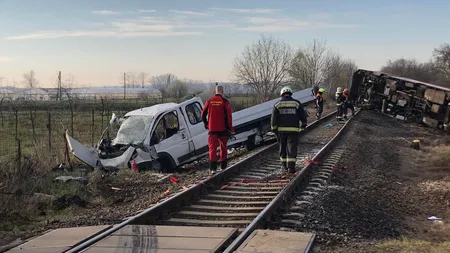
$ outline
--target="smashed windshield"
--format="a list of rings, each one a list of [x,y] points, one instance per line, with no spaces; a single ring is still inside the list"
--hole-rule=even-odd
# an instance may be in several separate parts
[[[130,116],[123,121],[117,133],[117,135],[112,144],[114,145],[119,144],[125,144],[123,145],[132,144],[136,145],[142,143],[149,132],[150,127],[153,117],[148,116],[144,116],[138,115],[140,116]]]

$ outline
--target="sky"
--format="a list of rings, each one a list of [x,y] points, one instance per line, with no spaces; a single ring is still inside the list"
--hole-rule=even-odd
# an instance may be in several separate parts
[[[232,80],[233,59],[241,53],[246,46],[258,40],[262,34],[273,36],[288,43],[294,48],[298,48],[315,38],[327,41],[327,46],[346,57],[354,60],[359,68],[378,70],[387,60],[403,57],[426,61],[431,58],[433,49],[441,44],[450,42],[449,28],[450,24],[450,1],[432,0],[386,1],[324,0],[140,0],[0,0],[0,78],[1,86],[16,84],[23,87],[23,73],[33,70],[41,87],[53,87],[57,72],[62,71],[62,76],[73,75],[77,86],[117,85],[122,83],[123,72],[146,72],[151,76],[172,72],[179,77],[197,80],[223,82]]]

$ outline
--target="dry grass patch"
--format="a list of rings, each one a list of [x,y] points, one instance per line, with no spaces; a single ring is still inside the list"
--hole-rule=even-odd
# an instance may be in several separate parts
[[[412,239],[403,238],[401,239],[391,240],[380,242],[375,245],[375,252],[385,252],[408,253],[420,253],[424,252],[435,253],[448,253],[450,250],[450,242],[435,243],[427,241]]]

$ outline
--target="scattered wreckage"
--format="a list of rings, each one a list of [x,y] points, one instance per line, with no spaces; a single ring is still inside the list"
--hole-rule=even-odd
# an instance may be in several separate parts
[[[388,74],[382,72],[359,69],[353,75],[352,83],[350,91],[350,98],[358,104],[362,105],[362,108],[377,109],[382,112],[402,120],[413,122],[419,122],[429,126],[442,129],[446,131],[450,131],[450,88],[440,86],[411,79]]]
[[[100,142],[93,148],[85,147],[66,132],[65,137],[70,150],[76,158],[93,168],[115,168],[115,169],[136,167],[140,169],[150,169],[158,171],[170,172],[177,167],[197,160],[207,155],[208,151],[207,137],[208,133],[202,122],[201,113],[203,103],[200,98],[195,97],[179,104],[173,103],[165,103],[135,110],[127,113],[123,118],[119,118],[113,113],[108,127],[115,124],[121,124],[115,138],[103,138],[108,128],[103,132]],[[235,128],[235,133],[228,142],[228,148],[245,146],[250,149],[263,143],[263,136],[270,131],[270,119],[273,107],[279,98],[233,113],[233,124]],[[293,97],[299,100],[304,106],[314,101],[314,96],[310,89],[294,92]]]

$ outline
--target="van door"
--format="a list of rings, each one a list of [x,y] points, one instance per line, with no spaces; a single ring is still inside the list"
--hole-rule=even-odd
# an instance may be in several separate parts
[[[208,137],[208,131],[206,130],[202,121],[201,115],[202,107],[199,101],[193,101],[189,103],[182,106],[182,110],[184,110],[185,114],[186,123],[188,126],[193,144],[195,148],[195,153],[193,156],[201,155],[208,152],[208,145],[207,141]]]
[[[156,124],[152,131],[150,142],[150,146],[154,146],[156,151],[161,158],[161,153],[165,153],[171,156],[175,162],[177,166],[181,163],[179,159],[189,154],[188,135],[187,130],[184,123],[184,120],[180,120],[180,116],[176,109],[163,115]]]

